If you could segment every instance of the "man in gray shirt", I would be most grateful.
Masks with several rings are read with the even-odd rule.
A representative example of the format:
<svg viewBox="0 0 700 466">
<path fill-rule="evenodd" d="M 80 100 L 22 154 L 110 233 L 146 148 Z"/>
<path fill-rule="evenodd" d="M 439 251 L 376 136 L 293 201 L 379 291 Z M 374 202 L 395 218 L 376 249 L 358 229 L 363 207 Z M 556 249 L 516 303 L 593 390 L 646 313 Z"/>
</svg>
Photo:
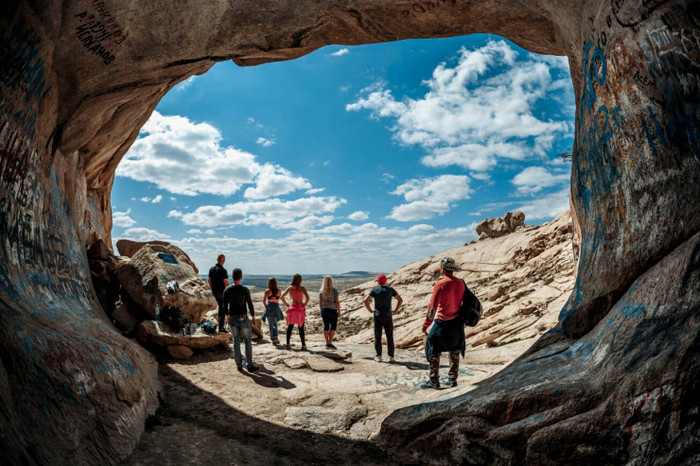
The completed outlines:
<svg viewBox="0 0 700 466">
<path fill-rule="evenodd" d="M 242 357 L 240 348 L 241 338 L 244 342 L 245 346 L 246 365 L 249 372 L 257 371 L 260 367 L 253 363 L 252 348 L 252 333 L 251 322 L 248 318 L 246 312 L 246 305 L 254 325 L 255 321 L 254 309 L 250 292 L 248 288 L 241 285 L 242 277 L 242 270 L 239 268 L 235 268 L 232 273 L 232 277 L 234 284 L 226 288 L 223 293 L 223 302 L 224 308 L 229 316 L 229 322 L 233 339 L 234 357 L 239 371 L 242 370 Z"/>
<path fill-rule="evenodd" d="M 382 274 L 377 277 L 378 286 L 372 289 L 364 301 L 364 305 L 368 311 L 374 314 L 374 328 L 375 350 L 376 354 L 375 361 L 382 362 L 382 328 L 386 334 L 389 362 L 394 362 L 393 318 L 392 315 L 400 309 L 402 305 L 402 299 L 392 287 L 386 286 L 387 277 Z M 392 297 L 398 301 L 395 308 L 392 312 Z M 375 310 L 371 309 L 369 303 L 374 298 Z"/>
</svg>

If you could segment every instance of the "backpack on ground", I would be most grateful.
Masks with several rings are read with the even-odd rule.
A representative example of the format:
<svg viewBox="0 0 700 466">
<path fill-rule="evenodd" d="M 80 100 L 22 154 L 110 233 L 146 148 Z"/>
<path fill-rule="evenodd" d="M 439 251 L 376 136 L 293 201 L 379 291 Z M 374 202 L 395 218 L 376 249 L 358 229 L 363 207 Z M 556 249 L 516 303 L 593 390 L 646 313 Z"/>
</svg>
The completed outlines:
<svg viewBox="0 0 700 466">
<path fill-rule="evenodd" d="M 467 286 L 463 279 L 462 281 L 465 285 L 465 289 L 459 311 L 459 316 L 462 320 L 465 326 L 473 327 L 477 325 L 483 313 L 483 309 L 479 300 Z"/>
<path fill-rule="evenodd" d="M 189 321 L 184 316 L 179 308 L 169 305 L 164 308 L 162 312 L 162 316 L 161 320 L 169 327 L 176 332 L 179 332 L 185 325 Z"/>
</svg>

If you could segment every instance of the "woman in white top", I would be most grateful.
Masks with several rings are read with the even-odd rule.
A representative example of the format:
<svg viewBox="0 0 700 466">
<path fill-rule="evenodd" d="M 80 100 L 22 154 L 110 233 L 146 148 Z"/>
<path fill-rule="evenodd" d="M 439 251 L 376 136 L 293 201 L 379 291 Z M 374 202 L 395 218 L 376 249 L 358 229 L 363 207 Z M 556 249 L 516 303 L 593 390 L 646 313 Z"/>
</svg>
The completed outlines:
<svg viewBox="0 0 700 466">
<path fill-rule="evenodd" d="M 340 316 L 340 308 L 338 295 L 338 291 L 334 288 L 331 276 L 326 275 L 323 280 L 322 287 L 319 294 L 319 304 L 324 325 L 324 334 L 327 349 L 337 349 L 333 344 L 333 340 L 336 330 L 338 320 Z"/>
</svg>

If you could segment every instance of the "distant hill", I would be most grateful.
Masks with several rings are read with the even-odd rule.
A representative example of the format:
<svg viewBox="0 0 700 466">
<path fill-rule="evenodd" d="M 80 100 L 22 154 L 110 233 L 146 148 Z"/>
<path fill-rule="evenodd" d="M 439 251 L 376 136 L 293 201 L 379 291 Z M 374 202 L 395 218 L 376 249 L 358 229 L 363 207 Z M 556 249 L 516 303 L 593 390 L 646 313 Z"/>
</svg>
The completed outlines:
<svg viewBox="0 0 700 466">
<path fill-rule="evenodd" d="M 331 274 L 334 281 L 334 286 L 341 292 L 347 289 L 375 278 L 376 273 L 364 271 L 351 271 L 340 274 Z M 265 289 L 270 275 L 266 275 L 244 274 L 243 280 L 242 284 L 249 287 L 254 291 L 258 289 Z M 308 289 L 310 293 L 320 289 L 323 278 L 327 274 L 308 274 L 303 276 L 303 285 Z M 291 283 L 292 275 L 274 275 L 280 288 L 284 289 Z M 209 277 L 205 274 L 199 275 L 206 280 Z"/>
</svg>

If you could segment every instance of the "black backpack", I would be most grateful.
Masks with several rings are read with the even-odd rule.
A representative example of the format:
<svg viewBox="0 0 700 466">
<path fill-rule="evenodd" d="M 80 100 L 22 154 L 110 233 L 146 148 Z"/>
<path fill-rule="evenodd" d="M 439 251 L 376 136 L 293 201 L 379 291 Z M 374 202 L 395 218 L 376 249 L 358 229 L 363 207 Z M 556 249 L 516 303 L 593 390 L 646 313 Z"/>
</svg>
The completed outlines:
<svg viewBox="0 0 700 466">
<path fill-rule="evenodd" d="M 483 309 L 479 300 L 467 286 L 463 279 L 465 289 L 459 311 L 459 316 L 462 320 L 465 326 L 473 327 L 477 325 L 483 313 Z"/>
<path fill-rule="evenodd" d="M 170 305 L 163 308 L 161 320 L 169 327 L 176 332 L 180 333 L 179 332 L 185 325 L 188 321 L 184 316 L 179 308 Z"/>
</svg>

